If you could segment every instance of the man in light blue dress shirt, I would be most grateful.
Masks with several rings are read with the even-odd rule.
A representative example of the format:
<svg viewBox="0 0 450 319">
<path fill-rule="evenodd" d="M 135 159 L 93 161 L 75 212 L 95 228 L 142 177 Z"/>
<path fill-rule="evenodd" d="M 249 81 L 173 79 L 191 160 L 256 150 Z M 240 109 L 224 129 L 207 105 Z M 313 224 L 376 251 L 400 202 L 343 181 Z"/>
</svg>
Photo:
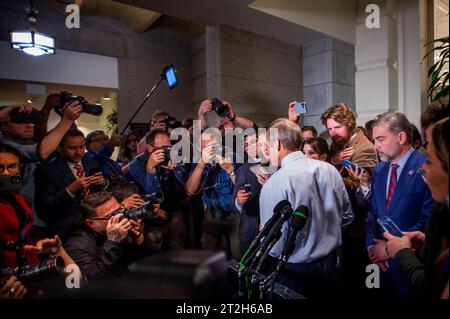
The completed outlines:
<svg viewBox="0 0 450 319">
<path fill-rule="evenodd" d="M 342 179 L 335 167 L 325 162 L 307 158 L 299 151 L 302 139 L 301 128 L 293 122 L 286 119 L 278 119 L 271 124 L 267 137 L 269 141 L 271 163 L 281 167 L 266 183 L 263 187 L 260 196 L 260 214 L 262 227 L 273 214 L 274 207 L 282 200 L 289 200 L 294 210 L 301 205 L 309 207 L 309 219 L 307 223 L 297 236 L 295 248 L 284 269 L 278 276 L 278 282 L 308 297 L 323 296 L 328 293 L 332 293 L 337 284 L 340 267 L 340 249 L 342 242 L 342 229 L 351 223 L 353 219 L 353 213 L 347 192 Z M 272 249 L 266 263 L 266 273 L 271 272 L 276 264 L 285 244 L 290 225 L 288 220 L 282 227 L 282 236 Z"/>
</svg>

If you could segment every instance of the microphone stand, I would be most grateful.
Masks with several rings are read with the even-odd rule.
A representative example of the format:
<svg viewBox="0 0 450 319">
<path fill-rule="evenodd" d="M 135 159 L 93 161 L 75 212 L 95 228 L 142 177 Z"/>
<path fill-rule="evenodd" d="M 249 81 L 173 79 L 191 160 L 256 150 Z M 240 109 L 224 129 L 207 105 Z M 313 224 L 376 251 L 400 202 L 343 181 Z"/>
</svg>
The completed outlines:
<svg viewBox="0 0 450 319">
<path fill-rule="evenodd" d="M 123 135 L 130 124 L 140 110 L 155 90 L 164 79 L 164 75 L 161 75 L 161 77 L 159 80 L 153 87 L 146 96 L 143 101 L 139 107 L 134 113 L 127 123 L 124 128 L 121 132 L 120 135 Z"/>
</svg>

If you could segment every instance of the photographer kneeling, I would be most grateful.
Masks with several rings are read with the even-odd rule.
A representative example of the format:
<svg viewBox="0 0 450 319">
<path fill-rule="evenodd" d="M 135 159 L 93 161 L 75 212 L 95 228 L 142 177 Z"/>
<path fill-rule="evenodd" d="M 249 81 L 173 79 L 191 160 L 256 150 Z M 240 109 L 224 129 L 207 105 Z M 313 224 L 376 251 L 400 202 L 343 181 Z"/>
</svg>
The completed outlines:
<svg viewBox="0 0 450 319">
<path fill-rule="evenodd" d="M 121 206 L 111 192 L 103 191 L 95 193 L 91 193 L 82 200 L 80 208 L 84 221 L 82 225 L 75 229 L 65 245 L 66 249 L 80 268 L 82 273 L 88 280 L 93 278 L 116 274 L 127 269 L 127 265 L 132 261 L 151 252 L 151 244 L 143 231 L 144 225 L 140 217 L 135 220 L 126 218 L 127 211 L 120 210 Z"/>
</svg>

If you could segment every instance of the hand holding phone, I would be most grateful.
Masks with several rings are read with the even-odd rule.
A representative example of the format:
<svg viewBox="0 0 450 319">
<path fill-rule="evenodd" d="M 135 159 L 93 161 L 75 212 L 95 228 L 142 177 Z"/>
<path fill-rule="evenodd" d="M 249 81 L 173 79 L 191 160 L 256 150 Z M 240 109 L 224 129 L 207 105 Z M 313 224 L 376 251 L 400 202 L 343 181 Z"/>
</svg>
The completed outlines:
<svg viewBox="0 0 450 319">
<path fill-rule="evenodd" d="M 251 184 L 244 184 L 242 187 L 243 190 L 247 193 L 251 192 Z"/>
<path fill-rule="evenodd" d="M 389 233 L 394 236 L 401 237 L 403 237 L 403 233 L 402 232 L 398 227 L 392 220 L 391 218 L 387 216 L 382 216 L 384 217 L 380 217 L 377 221 L 378 223 L 382 228 L 383 230 Z"/>
<path fill-rule="evenodd" d="M 342 160 L 340 164 L 345 167 L 351 167 L 355 172 L 357 167 L 359 167 L 360 170 L 362 170 L 362 172 L 365 172 L 364 168 L 358 166 L 354 163 L 350 161 L 346 160 Z"/>
<path fill-rule="evenodd" d="M 307 106 L 306 102 L 298 102 L 294 104 L 294 109 L 297 115 L 306 114 L 308 112 L 307 107 Z"/>
</svg>

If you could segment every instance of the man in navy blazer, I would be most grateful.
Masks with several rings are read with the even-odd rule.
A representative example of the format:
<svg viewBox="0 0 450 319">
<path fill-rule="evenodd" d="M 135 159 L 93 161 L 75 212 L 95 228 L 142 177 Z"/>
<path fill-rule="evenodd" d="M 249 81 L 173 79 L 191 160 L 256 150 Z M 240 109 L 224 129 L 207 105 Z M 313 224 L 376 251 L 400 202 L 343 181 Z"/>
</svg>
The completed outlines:
<svg viewBox="0 0 450 319">
<path fill-rule="evenodd" d="M 57 235 L 64 241 L 66 238 L 71 227 L 79 216 L 79 207 L 81 200 L 87 193 L 100 190 L 108 186 L 108 184 L 101 172 L 101 168 L 97 162 L 91 159 L 85 158 L 85 139 L 83 133 L 76 129 L 70 129 L 63 138 L 59 147 L 59 154 L 49 163 L 40 165 L 35 172 L 36 191 L 36 211 L 39 217 L 46 221 L 47 224 L 46 235 L 50 237 Z"/>
<path fill-rule="evenodd" d="M 409 290 L 403 277 L 393 260 L 390 259 L 386 252 L 386 242 L 382 235 L 383 231 L 377 221 L 380 217 L 389 216 L 402 232 L 411 231 L 423 231 L 430 215 L 434 202 L 429 189 L 418 170 L 426 160 L 425 156 L 417 152 L 411 145 L 412 136 L 410 124 L 405 115 L 399 112 L 387 112 L 376 117 L 373 129 L 373 137 L 375 141 L 375 146 L 382 162 L 373 169 L 371 188 L 371 203 L 366 222 L 366 245 L 370 259 L 375 263 L 385 272 L 381 278 L 381 288 L 387 288 L 387 291 L 401 297 L 409 297 Z"/>
<path fill-rule="evenodd" d="M 244 136 L 244 148 L 248 162 L 239 167 L 236 171 L 236 179 L 233 191 L 232 202 L 232 211 L 240 216 L 239 233 L 239 241 L 241 253 L 243 255 L 252 242 L 256 237 L 259 230 L 260 218 L 259 196 L 261 191 L 262 186 L 269 177 L 267 174 L 256 174 L 251 171 L 250 168 L 259 164 L 261 160 L 260 156 L 266 157 L 264 153 L 265 146 L 265 135 L 263 134 L 258 137 L 255 130 L 255 134 L 251 134 Z M 251 185 L 249 192 L 243 188 L 247 184 Z"/>
</svg>

